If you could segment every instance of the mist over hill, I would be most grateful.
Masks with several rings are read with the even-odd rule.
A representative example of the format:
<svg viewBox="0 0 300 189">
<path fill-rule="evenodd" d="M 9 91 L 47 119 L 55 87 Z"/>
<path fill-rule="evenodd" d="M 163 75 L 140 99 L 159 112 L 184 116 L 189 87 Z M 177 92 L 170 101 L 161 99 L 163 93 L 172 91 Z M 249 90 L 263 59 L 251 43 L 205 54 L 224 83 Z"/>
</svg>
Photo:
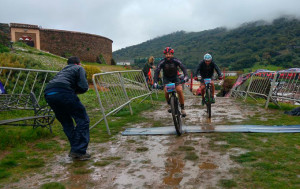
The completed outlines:
<svg viewBox="0 0 300 189">
<path fill-rule="evenodd" d="M 215 61 L 220 67 L 232 70 L 241 70 L 258 65 L 261 67 L 272 65 L 283 68 L 300 67 L 300 20 L 289 17 L 281 17 L 270 23 L 261 20 L 256 22 L 246 23 L 235 29 L 227 29 L 222 27 L 198 32 L 190 32 L 180 31 L 176 32 L 149 40 L 140 44 L 121 49 L 113 52 L 114 59 L 118 61 L 134 61 L 134 66 L 141 67 L 145 64 L 146 58 L 152 55 L 156 58 L 163 58 L 163 49 L 167 46 L 171 46 L 175 51 L 175 57 L 179 58 L 188 68 L 194 69 L 206 52 L 211 53 Z"/>
</svg>

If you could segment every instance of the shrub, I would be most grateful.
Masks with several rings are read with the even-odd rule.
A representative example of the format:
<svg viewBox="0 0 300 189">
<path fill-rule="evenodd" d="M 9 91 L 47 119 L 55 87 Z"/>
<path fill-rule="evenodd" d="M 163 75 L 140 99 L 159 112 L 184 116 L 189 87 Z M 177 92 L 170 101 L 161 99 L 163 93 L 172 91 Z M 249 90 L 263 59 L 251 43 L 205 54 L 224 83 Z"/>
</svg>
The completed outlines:
<svg viewBox="0 0 300 189">
<path fill-rule="evenodd" d="M 230 91 L 234 84 L 237 78 L 238 77 L 226 77 L 224 81 L 223 85 L 221 89 L 221 92 L 216 96 L 224 96 Z"/>
<path fill-rule="evenodd" d="M 74 55 L 71 54 L 73 53 L 68 52 L 64 52 L 62 55 L 62 57 L 68 58 Z"/>
<path fill-rule="evenodd" d="M 8 33 L 3 31 L 2 32 L 0 28 L 0 44 L 4 46 L 9 46 L 10 44 L 10 38 Z"/>
<path fill-rule="evenodd" d="M 42 63 L 32 58 L 28 57 L 24 57 L 18 56 L 14 54 L 6 53 L 1 53 L 0 56 L 0 66 L 9 67 L 25 68 L 38 69 L 47 69 L 46 67 L 42 65 Z"/>
<path fill-rule="evenodd" d="M 97 57 L 96 62 L 102 64 L 106 64 L 106 62 L 103 55 L 101 54 Z"/>
<path fill-rule="evenodd" d="M 116 65 L 116 63 L 114 59 L 112 57 L 111 61 L 111 65 Z"/>
<path fill-rule="evenodd" d="M 9 48 L 1 44 L 0 45 L 0 53 L 7 52 L 11 51 L 10 50 Z"/>
<path fill-rule="evenodd" d="M 87 76 L 88 83 L 92 84 L 90 83 L 92 83 L 92 78 L 93 74 L 100 73 L 101 73 L 101 71 L 99 67 L 95 66 L 87 65 L 85 65 L 83 66 L 86 72 Z"/>
</svg>

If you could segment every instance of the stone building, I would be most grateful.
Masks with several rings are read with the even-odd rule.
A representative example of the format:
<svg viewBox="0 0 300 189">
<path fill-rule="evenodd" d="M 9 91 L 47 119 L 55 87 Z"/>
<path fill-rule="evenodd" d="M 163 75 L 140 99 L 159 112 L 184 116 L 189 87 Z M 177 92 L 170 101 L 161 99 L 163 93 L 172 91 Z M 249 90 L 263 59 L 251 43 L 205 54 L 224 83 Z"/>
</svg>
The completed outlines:
<svg viewBox="0 0 300 189">
<path fill-rule="evenodd" d="M 27 44 L 40 50 L 47 51 L 54 54 L 61 56 L 68 57 L 72 55 L 74 56 L 78 56 L 81 60 L 91 62 L 96 62 L 101 54 L 105 60 L 107 64 L 111 64 L 112 54 L 112 45 L 113 41 L 111 39 L 101 36 L 92 34 L 70 31 L 49 29 L 45 29 L 35 25 L 24 24 L 14 23 L 9 24 L 10 30 L 10 37 L 13 42 L 21 41 L 27 43 Z"/>
</svg>

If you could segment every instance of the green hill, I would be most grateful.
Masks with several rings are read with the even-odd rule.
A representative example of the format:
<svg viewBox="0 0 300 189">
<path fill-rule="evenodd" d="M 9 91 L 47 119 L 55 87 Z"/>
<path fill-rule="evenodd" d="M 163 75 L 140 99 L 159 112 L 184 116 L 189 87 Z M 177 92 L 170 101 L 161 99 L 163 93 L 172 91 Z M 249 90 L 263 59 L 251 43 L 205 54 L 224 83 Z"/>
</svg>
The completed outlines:
<svg viewBox="0 0 300 189">
<path fill-rule="evenodd" d="M 295 67 L 300 67 L 300 20 L 293 18 L 283 17 L 273 21 L 271 24 L 264 21 L 259 21 L 250 23 L 246 23 L 235 29 L 230 30 L 225 28 L 219 28 L 198 32 L 190 32 L 180 31 L 152 39 L 137 45 L 132 46 L 113 52 L 114 59 L 118 61 L 129 60 L 134 60 L 135 66 L 142 67 L 147 57 L 152 55 L 159 59 L 163 57 L 162 52 L 165 46 L 170 46 L 175 49 L 175 57 L 179 58 L 187 67 L 193 70 L 206 52 L 212 53 L 215 61 L 223 68 L 231 70 L 241 70 L 254 67 L 277 69 Z"/>
<path fill-rule="evenodd" d="M 50 53 L 39 50 L 29 46 L 24 43 L 18 42 L 13 44 L 11 49 L 2 45 L 0 41 L 1 48 L 0 49 L 5 51 L 0 51 L 0 66 L 7 67 L 13 67 L 33 69 L 52 70 L 59 71 L 67 65 L 67 59 Z M 82 64 L 85 68 L 85 69 L 98 67 L 95 71 L 97 74 L 100 70 L 104 72 L 111 71 L 121 71 L 131 69 L 123 66 L 101 64 L 94 62 L 84 62 L 83 60 Z"/>
</svg>

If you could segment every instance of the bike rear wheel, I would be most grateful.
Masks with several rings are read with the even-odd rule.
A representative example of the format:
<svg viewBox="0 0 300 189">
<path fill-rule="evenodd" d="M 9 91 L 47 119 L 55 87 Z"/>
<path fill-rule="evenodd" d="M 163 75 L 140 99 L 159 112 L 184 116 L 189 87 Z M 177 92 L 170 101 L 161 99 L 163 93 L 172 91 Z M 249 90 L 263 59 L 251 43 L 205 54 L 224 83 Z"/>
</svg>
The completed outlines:
<svg viewBox="0 0 300 189">
<path fill-rule="evenodd" d="M 174 122 L 176 132 L 179 137 L 182 133 L 182 129 L 181 114 L 179 110 L 178 104 L 178 100 L 175 96 L 171 96 L 170 101 L 172 117 Z"/>
</svg>

